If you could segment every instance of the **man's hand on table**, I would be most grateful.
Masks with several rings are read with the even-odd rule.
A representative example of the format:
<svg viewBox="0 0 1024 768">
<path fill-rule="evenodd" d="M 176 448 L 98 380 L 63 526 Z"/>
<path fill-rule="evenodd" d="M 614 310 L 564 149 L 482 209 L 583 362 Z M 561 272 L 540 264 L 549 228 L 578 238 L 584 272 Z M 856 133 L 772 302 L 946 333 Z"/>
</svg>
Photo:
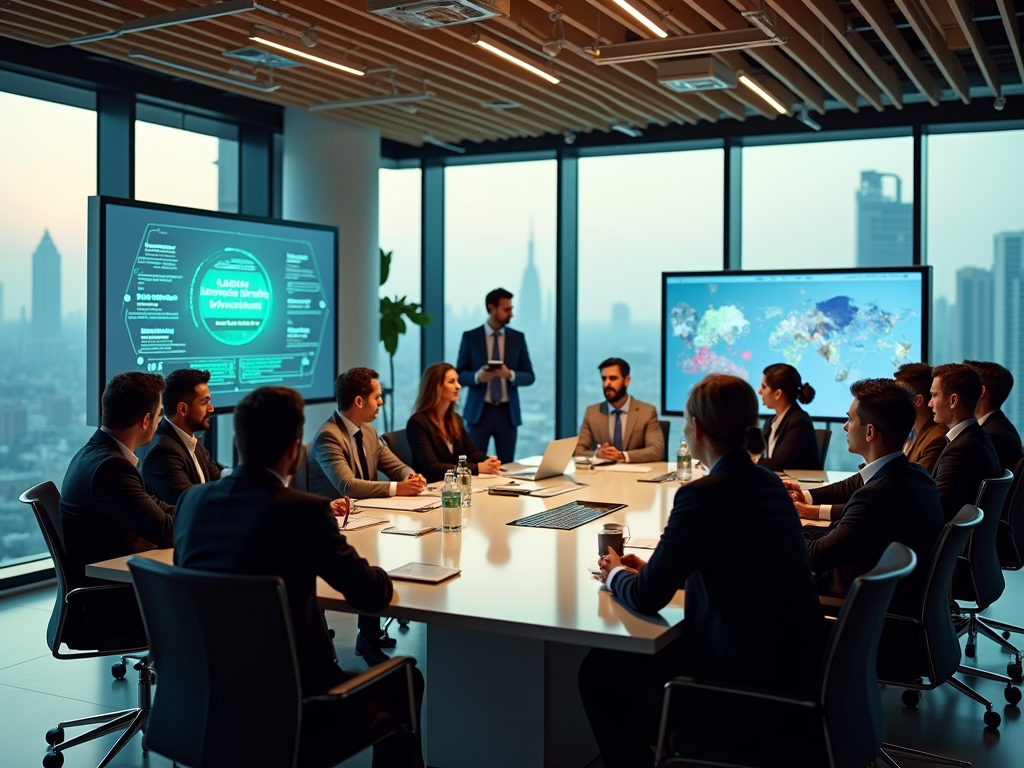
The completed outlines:
<svg viewBox="0 0 1024 768">
<path fill-rule="evenodd" d="M 351 498 L 347 497 L 336 499 L 330 502 L 331 510 L 336 517 L 344 517 L 351 509 Z"/>
<path fill-rule="evenodd" d="M 625 554 L 620 558 L 611 547 L 608 547 L 606 555 L 598 557 L 598 565 L 601 573 L 600 578 L 602 582 L 605 582 L 610 572 L 618 567 L 622 567 L 631 572 L 637 573 L 647 563 L 636 555 L 630 554 Z"/>
</svg>

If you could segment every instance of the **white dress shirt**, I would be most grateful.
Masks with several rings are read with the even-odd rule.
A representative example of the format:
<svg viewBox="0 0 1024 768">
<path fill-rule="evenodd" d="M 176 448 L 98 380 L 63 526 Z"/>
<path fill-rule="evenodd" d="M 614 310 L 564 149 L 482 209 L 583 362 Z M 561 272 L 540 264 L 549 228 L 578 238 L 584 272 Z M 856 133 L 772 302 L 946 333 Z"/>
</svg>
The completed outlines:
<svg viewBox="0 0 1024 768">
<path fill-rule="evenodd" d="M 200 479 L 200 483 L 206 483 L 205 474 L 196 455 L 196 448 L 198 440 L 194 435 L 190 435 L 181 429 L 170 420 L 164 417 L 165 421 L 172 426 L 174 430 L 183 442 L 192 459 Z"/>
<path fill-rule="evenodd" d="M 621 410 L 620 418 L 622 439 L 624 443 L 627 432 L 627 424 L 629 409 L 631 402 L 631 396 L 627 396 L 626 400 L 619 410 Z M 610 440 L 614 439 L 615 416 L 614 412 L 615 408 L 609 401 L 608 427 Z M 628 453 L 623 450 L 623 463 L 629 463 Z M 611 441 L 609 444 L 614 445 Z"/>
<path fill-rule="evenodd" d="M 792 404 L 781 413 L 776 415 L 773 420 L 768 443 L 768 450 L 767 457 L 772 458 L 777 441 L 777 430 L 788 411 L 792 406 Z"/>
<path fill-rule="evenodd" d="M 340 411 L 336 411 L 346 428 L 351 442 L 355 459 L 352 469 L 357 478 L 361 476 L 361 467 L 358 455 L 358 445 L 355 439 L 355 434 L 362 430 L 344 416 Z M 393 481 L 389 483 L 389 496 L 395 496 L 397 493 L 397 482 Z M 362 480 L 375 481 L 377 478 L 361 478 Z M 364 443 L 364 454 L 367 449 Z"/>
<path fill-rule="evenodd" d="M 125 458 L 136 468 L 140 460 L 129 448 L 111 435 L 106 429 L 101 427 L 102 430 L 115 441 Z"/>
<path fill-rule="evenodd" d="M 948 430 L 946 437 L 948 442 L 950 443 L 963 431 L 970 426 L 979 422 L 979 420 L 972 417 L 960 422 Z"/>
<path fill-rule="evenodd" d="M 977 418 L 977 421 L 979 425 L 983 426 L 988 419 L 997 411 L 993 410 Z"/>
<path fill-rule="evenodd" d="M 487 322 L 484 326 L 488 361 L 499 359 L 505 362 L 505 328 L 495 331 Z M 510 370 L 511 379 L 501 379 L 501 403 L 509 402 L 508 393 L 508 384 L 515 380 L 515 371 Z M 494 403 L 490 391 L 489 381 L 485 394 L 485 403 Z M 498 348 L 496 353 L 494 347 L 495 341 L 494 334 L 497 334 L 497 340 Z M 479 370 L 475 377 L 477 383 L 481 383 Z"/>
</svg>

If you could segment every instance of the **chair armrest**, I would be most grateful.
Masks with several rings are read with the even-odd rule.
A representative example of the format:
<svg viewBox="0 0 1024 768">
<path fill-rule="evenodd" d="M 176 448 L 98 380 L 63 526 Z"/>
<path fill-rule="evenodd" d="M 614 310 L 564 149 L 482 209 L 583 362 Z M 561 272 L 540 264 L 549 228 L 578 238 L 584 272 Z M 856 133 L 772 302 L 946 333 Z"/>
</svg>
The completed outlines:
<svg viewBox="0 0 1024 768">
<path fill-rule="evenodd" d="M 89 593 L 117 589 L 125 589 L 134 590 L 133 586 L 128 583 L 114 583 L 116 584 L 88 586 L 76 588 L 67 593 L 65 597 L 65 602 L 70 604 L 72 598 L 78 598 L 84 594 Z"/>
<path fill-rule="evenodd" d="M 325 700 L 333 698 L 346 698 L 363 690 L 377 681 L 386 677 L 405 667 L 415 665 L 415 660 L 411 657 L 397 656 L 371 668 L 330 689 L 326 694 L 320 696 L 306 697 L 303 701 L 320 700 Z"/>
<path fill-rule="evenodd" d="M 895 621 L 906 622 L 915 625 L 921 626 L 925 623 L 920 619 L 899 614 L 885 613 L 885 621 Z"/>
<path fill-rule="evenodd" d="M 669 690 L 673 687 L 682 687 L 710 691 L 727 695 L 760 699 L 801 707 L 812 708 L 818 706 L 816 702 L 806 699 L 798 698 L 776 691 L 765 689 L 756 689 L 721 683 L 703 683 L 687 677 L 678 677 L 666 683 L 666 700 L 669 695 Z"/>
</svg>

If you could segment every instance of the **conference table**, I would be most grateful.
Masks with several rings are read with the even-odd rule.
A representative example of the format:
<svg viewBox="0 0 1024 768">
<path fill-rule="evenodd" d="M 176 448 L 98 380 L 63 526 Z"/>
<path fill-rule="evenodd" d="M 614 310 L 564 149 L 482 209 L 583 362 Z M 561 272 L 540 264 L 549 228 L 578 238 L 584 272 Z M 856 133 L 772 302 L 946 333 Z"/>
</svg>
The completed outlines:
<svg viewBox="0 0 1024 768">
<path fill-rule="evenodd" d="M 462 569 L 460 574 L 437 585 L 396 580 L 394 599 L 383 615 L 426 624 L 426 659 L 419 659 L 428 680 L 424 706 L 426 764 L 440 768 L 476 768 L 484 763 L 494 766 L 545 766 L 549 768 L 582 768 L 599 755 L 577 693 L 577 672 L 582 659 L 592 647 L 653 654 L 681 635 L 685 597 L 681 590 L 657 616 L 635 615 L 604 590 L 590 572 L 597 560 L 597 533 L 604 523 L 615 522 L 628 526 L 632 540 L 659 537 L 667 521 L 679 482 L 639 482 L 671 470 L 674 466 L 656 462 L 645 472 L 578 468 L 570 477 L 583 484 L 569 493 L 547 498 L 497 496 L 475 491 L 471 508 L 464 510 L 464 530 L 457 532 L 438 531 L 417 537 L 382 534 L 383 525 L 346 532 L 351 544 L 373 564 L 390 570 L 414 561 Z M 510 526 L 508 522 L 573 501 L 620 502 L 628 506 L 571 531 Z M 385 520 L 398 527 L 421 524 L 441 527 L 441 509 L 418 512 L 367 508 L 356 516 Z M 87 566 L 87 575 L 117 581 L 131 581 L 124 557 Z M 320 580 L 316 594 L 324 610 L 353 611 L 343 595 Z M 171 563 L 172 550 L 154 550 L 137 556 Z M 509 481 L 496 478 L 473 479 L 478 486 Z M 568 482 L 560 477 L 538 482 L 543 486 Z M 626 549 L 646 559 L 651 550 L 630 548 Z M 628 695 L 629 681 L 623 679 L 621 693 Z"/>
</svg>

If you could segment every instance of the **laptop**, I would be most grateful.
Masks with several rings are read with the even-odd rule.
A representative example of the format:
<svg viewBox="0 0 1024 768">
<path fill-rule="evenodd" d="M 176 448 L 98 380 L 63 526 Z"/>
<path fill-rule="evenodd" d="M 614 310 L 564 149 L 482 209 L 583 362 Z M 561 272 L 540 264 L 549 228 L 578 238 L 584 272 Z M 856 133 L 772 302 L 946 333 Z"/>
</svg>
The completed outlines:
<svg viewBox="0 0 1024 768">
<path fill-rule="evenodd" d="M 567 467 L 572 458 L 577 442 L 577 435 L 549 442 L 539 466 L 535 469 L 518 470 L 519 465 L 512 465 L 515 471 L 507 472 L 502 469 L 502 476 L 539 480 L 564 475 Z"/>
</svg>

